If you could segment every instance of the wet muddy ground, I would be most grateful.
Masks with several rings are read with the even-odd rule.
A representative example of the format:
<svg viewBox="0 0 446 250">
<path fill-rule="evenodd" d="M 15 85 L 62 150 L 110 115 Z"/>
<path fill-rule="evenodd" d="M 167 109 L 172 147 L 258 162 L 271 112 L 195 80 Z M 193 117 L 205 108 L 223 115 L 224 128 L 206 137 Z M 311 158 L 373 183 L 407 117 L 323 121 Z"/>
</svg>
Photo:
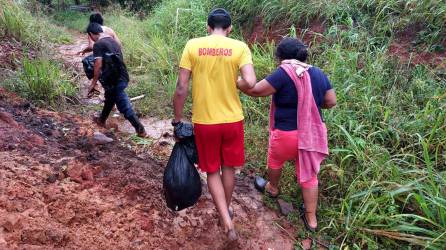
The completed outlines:
<svg viewBox="0 0 446 250">
<path fill-rule="evenodd" d="M 285 219 L 264 206 L 261 195 L 254 190 L 251 177 L 237 176 L 233 205 L 235 212 L 235 224 L 240 238 L 237 243 L 228 245 L 213 204 L 203 178 L 203 194 L 196 206 L 177 213 L 167 209 L 162 193 L 162 175 L 173 141 L 171 137 L 171 128 L 167 121 L 159 121 L 153 118 L 144 118 L 143 122 L 152 138 L 147 140 L 151 147 L 145 148 L 128 139 L 132 129 L 119 117 L 112 118 L 109 123 L 114 129 L 107 130 L 96 127 L 88 117 L 64 113 L 56 113 L 40 109 L 0 88 L 0 249 L 223 249 L 294 249 L 294 229 Z M 72 54 L 85 44 L 79 36 L 75 44 L 60 47 L 62 58 L 68 58 L 66 63 L 77 70 L 80 66 L 80 57 Z M 115 140 L 111 144 L 97 145 L 92 135 L 98 131 Z M 80 78 L 81 96 L 89 82 Z M 92 103 L 100 103 L 99 97 Z"/>
</svg>

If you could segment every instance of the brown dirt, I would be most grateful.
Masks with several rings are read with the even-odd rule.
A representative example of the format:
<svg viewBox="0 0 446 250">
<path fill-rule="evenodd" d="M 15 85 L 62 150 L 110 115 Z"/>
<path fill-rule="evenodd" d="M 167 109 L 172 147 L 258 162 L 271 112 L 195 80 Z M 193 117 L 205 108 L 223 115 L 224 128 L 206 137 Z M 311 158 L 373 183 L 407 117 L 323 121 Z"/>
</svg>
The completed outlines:
<svg viewBox="0 0 446 250">
<path fill-rule="evenodd" d="M 264 22 L 262 17 L 255 17 L 254 23 L 251 29 L 245 28 L 244 35 L 246 39 L 250 44 L 259 43 L 263 44 L 269 42 L 273 41 L 277 44 L 281 39 L 289 34 L 292 24 L 286 21 L 278 22 L 273 23 L 267 27 Z M 323 34 L 326 28 L 324 23 L 318 20 L 314 20 L 308 27 L 304 27 L 301 25 L 295 25 L 297 35 L 302 34 L 303 41 L 307 44 L 311 46 L 312 43 L 319 43 L 323 41 Z"/>
<path fill-rule="evenodd" d="M 169 249 L 223 249 L 227 247 L 212 200 L 204 185 L 204 194 L 196 206 L 179 213 L 172 212 L 165 206 L 162 194 L 162 176 L 164 164 L 151 159 L 149 154 L 137 154 L 128 147 L 131 143 L 119 138 L 119 134 L 101 131 L 116 140 L 112 143 L 98 146 L 92 142 L 92 135 L 96 129 L 92 123 L 74 115 L 55 113 L 39 109 L 0 89 L 0 139 L 0 178 L 0 248 L 19 249 L 47 249 L 63 247 L 69 249 L 146 249 L 150 248 Z M 233 206 L 236 214 L 235 224 L 240 236 L 238 247 L 242 249 L 292 249 L 293 243 L 288 234 L 294 235 L 293 230 L 289 224 L 263 205 L 261 196 L 253 190 L 250 178 L 238 177 Z M 275 223 L 281 224 L 284 229 L 277 227 Z"/>
<path fill-rule="evenodd" d="M 23 46 L 20 42 L 16 41 L 14 38 L 5 36 L 0 36 L 0 69 L 10 69 L 14 70 L 24 55 Z M 29 58 L 34 58 L 36 53 L 32 50 L 28 50 L 25 55 Z"/>
<path fill-rule="evenodd" d="M 0 88 L 0 249 L 183 249 L 293 249 L 295 230 L 287 220 L 264 206 L 261 195 L 253 189 L 251 177 L 237 176 L 233 205 L 235 212 L 235 223 L 240 239 L 236 244 L 228 245 L 211 198 L 203 179 L 203 195 L 195 206 L 178 213 L 172 212 L 166 207 L 162 193 L 162 175 L 172 140 L 155 140 L 169 137 L 170 128 L 152 120 L 145 125 L 153 128 L 154 133 L 151 148 L 143 150 L 127 139 L 127 134 L 99 129 L 86 117 L 65 113 L 57 113 L 35 108 L 32 104 Z M 114 139 L 112 143 L 96 146 L 92 139 L 94 131 L 99 131 Z M 83 41 L 79 40 L 72 47 L 62 47 L 59 51 L 74 52 Z M 66 62 L 79 70 L 79 57 L 73 56 Z M 118 128 L 124 126 L 119 118 L 114 118 Z"/>
<path fill-rule="evenodd" d="M 419 27 L 414 26 L 399 33 L 391 44 L 388 51 L 389 56 L 397 58 L 401 62 L 405 64 L 417 65 L 418 64 L 428 65 L 434 68 L 442 69 L 446 68 L 446 51 L 442 52 L 429 52 L 424 49 L 419 50 L 419 46 L 414 46 L 414 41 L 416 41 Z M 288 35 L 292 24 L 285 21 L 273 23 L 267 27 L 264 23 L 262 17 L 256 17 L 253 24 L 252 28 L 245 27 L 244 32 L 245 39 L 251 44 L 258 43 L 262 44 L 273 41 L 276 44 L 284 37 Z M 297 34 L 300 35 L 304 42 L 311 47 L 313 43 L 318 44 L 326 41 L 324 34 L 326 30 L 325 23 L 319 20 L 314 20 L 306 27 L 302 25 L 295 24 Z M 446 49 L 446 41 L 445 40 L 442 45 Z"/>
<path fill-rule="evenodd" d="M 424 49 L 419 50 L 420 46 L 413 45 L 416 40 L 419 29 L 415 26 L 403 31 L 399 33 L 395 39 L 391 44 L 389 48 L 389 54 L 394 57 L 398 58 L 402 63 L 407 64 L 415 65 L 419 64 L 428 65 L 434 68 L 439 68 L 443 69 L 446 68 L 446 51 L 442 52 L 429 52 Z M 442 45 L 446 49 L 446 39 Z"/>
</svg>

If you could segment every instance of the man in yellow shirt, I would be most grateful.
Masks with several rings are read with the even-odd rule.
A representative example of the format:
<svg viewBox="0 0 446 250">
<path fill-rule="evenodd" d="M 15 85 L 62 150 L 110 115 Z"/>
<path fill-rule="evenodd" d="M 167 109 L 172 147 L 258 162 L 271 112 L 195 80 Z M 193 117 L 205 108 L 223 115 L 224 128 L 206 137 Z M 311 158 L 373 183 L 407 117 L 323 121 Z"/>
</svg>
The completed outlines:
<svg viewBox="0 0 446 250">
<path fill-rule="evenodd" d="M 207 174 L 208 186 L 222 220 L 226 232 L 230 241 L 235 241 L 237 237 L 232 220 L 232 211 L 230 204 L 234 187 L 235 168 L 241 168 L 244 164 L 244 145 L 243 112 L 239 96 L 239 89 L 251 88 L 255 85 L 256 81 L 250 50 L 245 43 L 227 37 L 232 30 L 230 14 L 223 9 L 215 9 L 208 15 L 208 30 L 209 36 L 192 39 L 185 46 L 181 60 L 178 80 L 173 102 L 175 115 L 172 125 L 176 126 L 181 123 L 182 115 L 185 101 L 188 95 L 189 80 L 192 76 L 192 121 L 194 125 L 195 142 L 197 146 L 199 162 L 198 167 Z M 241 78 L 237 79 L 240 72 Z"/>
</svg>

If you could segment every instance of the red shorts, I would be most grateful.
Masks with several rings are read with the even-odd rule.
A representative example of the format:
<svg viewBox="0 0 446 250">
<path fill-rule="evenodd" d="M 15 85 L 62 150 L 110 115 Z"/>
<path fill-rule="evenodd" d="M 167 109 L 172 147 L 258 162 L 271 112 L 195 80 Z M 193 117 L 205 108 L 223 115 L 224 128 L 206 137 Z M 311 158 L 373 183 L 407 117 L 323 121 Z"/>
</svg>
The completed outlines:
<svg viewBox="0 0 446 250">
<path fill-rule="evenodd" d="M 198 166 L 203 172 L 210 173 L 214 173 L 220 170 L 221 166 L 236 167 L 242 167 L 245 161 L 244 150 L 244 128 L 243 121 L 239 121 L 241 122 L 218 124 L 210 125 L 194 124 L 195 141 L 197 146 L 199 162 Z"/>
</svg>

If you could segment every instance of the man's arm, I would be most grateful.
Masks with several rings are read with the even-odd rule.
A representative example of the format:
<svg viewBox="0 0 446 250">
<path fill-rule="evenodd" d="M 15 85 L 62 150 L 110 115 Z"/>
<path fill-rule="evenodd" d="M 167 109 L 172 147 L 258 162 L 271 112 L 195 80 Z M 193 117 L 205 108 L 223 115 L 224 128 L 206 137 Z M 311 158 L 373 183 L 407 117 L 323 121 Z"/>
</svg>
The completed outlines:
<svg viewBox="0 0 446 250">
<path fill-rule="evenodd" d="M 176 123 L 181 121 L 183 113 L 184 105 L 188 95 L 189 81 L 190 81 L 191 71 L 187 69 L 183 68 L 180 68 L 179 73 L 179 75 L 175 92 L 173 99 L 174 112 L 175 116 L 174 121 Z"/>
<path fill-rule="evenodd" d="M 256 85 L 256 77 L 254 67 L 252 64 L 246 64 L 240 68 L 241 77 L 237 82 L 237 86 L 240 90 L 244 92 L 245 91 L 252 88 Z"/>
<path fill-rule="evenodd" d="M 92 41 L 92 40 L 88 35 L 88 46 L 81 51 L 77 53 L 80 55 L 84 55 L 86 53 L 93 51 L 94 41 Z"/>
<path fill-rule="evenodd" d="M 324 100 L 322 107 L 324 109 L 329 109 L 335 107 L 337 102 L 336 99 L 336 95 L 334 89 L 330 89 L 325 93 Z"/>
<path fill-rule="evenodd" d="M 89 94 L 93 91 L 96 86 L 100 76 L 102 67 L 102 59 L 103 58 L 99 57 L 95 59 L 94 70 L 94 75 L 89 88 L 88 94 Z"/>
</svg>

